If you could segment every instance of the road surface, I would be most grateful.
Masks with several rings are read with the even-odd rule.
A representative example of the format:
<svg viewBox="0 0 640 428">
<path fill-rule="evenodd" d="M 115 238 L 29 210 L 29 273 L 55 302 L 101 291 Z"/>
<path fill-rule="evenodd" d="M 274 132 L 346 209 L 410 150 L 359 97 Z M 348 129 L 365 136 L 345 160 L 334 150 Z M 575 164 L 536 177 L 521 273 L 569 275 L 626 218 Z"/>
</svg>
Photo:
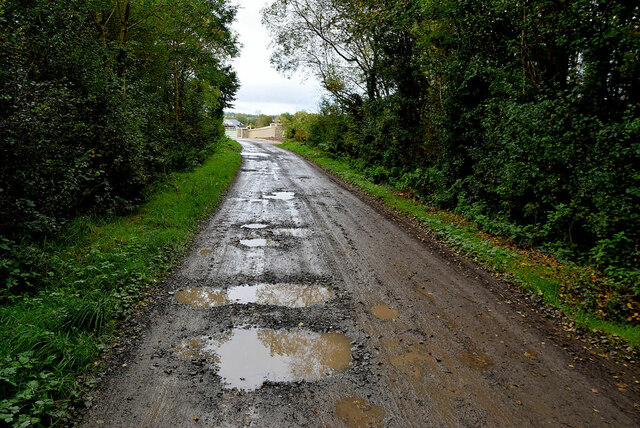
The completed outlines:
<svg viewBox="0 0 640 428">
<path fill-rule="evenodd" d="M 637 370 L 582 352 L 582 341 L 567 336 L 538 306 L 527 307 L 527 301 L 500 281 L 390 216 L 301 158 L 269 143 L 241 140 L 243 161 L 239 174 L 217 211 L 203 226 L 184 262 L 163 285 L 161 297 L 154 304 L 149 321 L 123 358 L 108 371 L 83 419 L 83 426 L 229 426 L 275 427 L 296 426 L 558 426 L 639 426 Z"/>
</svg>

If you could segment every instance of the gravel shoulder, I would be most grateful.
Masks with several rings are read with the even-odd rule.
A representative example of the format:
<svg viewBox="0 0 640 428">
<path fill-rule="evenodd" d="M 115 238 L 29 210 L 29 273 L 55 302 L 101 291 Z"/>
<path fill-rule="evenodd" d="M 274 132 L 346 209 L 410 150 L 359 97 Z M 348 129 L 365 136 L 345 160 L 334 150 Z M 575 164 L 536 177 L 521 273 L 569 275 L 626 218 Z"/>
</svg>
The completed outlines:
<svg viewBox="0 0 640 428">
<path fill-rule="evenodd" d="M 638 378 L 638 366 L 601 357 L 584 339 L 563 330 L 554 313 L 430 238 L 428 233 L 406 219 L 395 218 L 393 213 L 294 154 L 267 143 L 243 140 L 243 164 L 225 199 L 194 240 L 190 254 L 158 291 L 137 337 L 110 366 L 94 395 L 82 422 L 84 426 L 326 426 L 356 426 L 363 421 L 384 426 L 510 426 L 514 425 L 635 426 L 640 425 Z M 326 289 L 332 294 L 325 302 L 289 307 L 263 297 L 253 302 L 195 307 L 178 298 L 185 289 L 220 290 L 229 296 L 241 286 L 284 284 L 295 286 L 295 290 Z M 247 356 L 259 355 L 259 346 L 267 344 L 270 355 L 280 359 L 267 369 Z M 319 341 L 347 337 L 347 367 L 342 367 L 341 345 Z M 286 356 L 290 371 L 278 376 L 275 368 Z M 252 387 L 251 380 L 267 376 L 261 386 Z"/>
</svg>

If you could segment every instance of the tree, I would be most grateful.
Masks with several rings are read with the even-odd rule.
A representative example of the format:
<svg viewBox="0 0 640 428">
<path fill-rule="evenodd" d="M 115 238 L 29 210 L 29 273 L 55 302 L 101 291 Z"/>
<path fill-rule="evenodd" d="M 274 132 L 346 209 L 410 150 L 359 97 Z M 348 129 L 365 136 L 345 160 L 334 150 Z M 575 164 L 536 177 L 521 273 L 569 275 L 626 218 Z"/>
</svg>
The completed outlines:
<svg viewBox="0 0 640 428">
<path fill-rule="evenodd" d="M 256 127 L 265 127 L 269 126 L 272 122 L 273 118 L 270 116 L 262 114 L 260 114 L 257 118 L 256 123 Z"/>
</svg>

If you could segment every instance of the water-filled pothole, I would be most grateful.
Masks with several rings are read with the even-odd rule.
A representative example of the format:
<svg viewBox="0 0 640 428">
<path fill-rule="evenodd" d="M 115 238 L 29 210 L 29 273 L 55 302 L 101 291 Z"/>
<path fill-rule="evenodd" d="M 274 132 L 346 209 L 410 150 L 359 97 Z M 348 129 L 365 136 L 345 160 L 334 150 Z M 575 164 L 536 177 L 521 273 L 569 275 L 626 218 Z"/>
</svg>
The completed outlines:
<svg viewBox="0 0 640 428">
<path fill-rule="evenodd" d="M 290 200 L 294 198 L 295 194 L 294 192 L 285 191 L 281 191 L 279 192 L 274 192 L 270 195 L 268 195 L 264 196 L 264 199 L 285 200 L 284 201 Z"/>
<path fill-rule="evenodd" d="M 385 412 L 382 407 L 372 404 L 363 399 L 359 398 L 348 397 L 339 401 L 335 406 L 335 412 L 337 417 L 344 421 L 349 428 L 362 427 L 383 427 Z"/>
<path fill-rule="evenodd" d="M 263 247 L 269 245 L 271 245 L 273 241 L 267 239 L 261 238 L 254 238 L 252 239 L 244 239 L 240 240 L 240 244 L 249 247 Z"/>
<path fill-rule="evenodd" d="M 309 237 L 310 233 L 309 229 L 301 228 L 278 228 L 271 230 L 271 233 L 276 236 L 281 236 L 302 237 Z"/>
<path fill-rule="evenodd" d="M 256 157 L 265 158 L 270 157 L 270 155 L 266 153 L 254 152 L 240 152 L 241 157 L 242 156 L 251 157 Z"/>
<path fill-rule="evenodd" d="M 252 223 L 248 224 L 245 224 L 241 226 L 242 228 L 251 229 L 262 229 L 267 227 L 268 226 L 267 224 L 257 223 Z"/>
<path fill-rule="evenodd" d="M 398 311 L 390 307 L 384 303 L 380 303 L 371 309 L 372 314 L 380 319 L 385 320 L 392 320 L 396 319 L 399 315 Z"/>
<path fill-rule="evenodd" d="M 478 350 L 468 350 L 470 351 L 465 351 L 458 355 L 459 360 L 466 365 L 479 370 L 484 370 L 492 366 L 493 362 L 487 355 L 482 352 Z"/>
<path fill-rule="evenodd" d="M 234 328 L 233 330 L 219 337 L 206 336 L 182 341 L 174 350 L 179 357 L 185 359 L 199 359 L 203 358 L 213 361 L 218 367 L 218 373 L 225 387 L 252 390 L 259 388 L 266 381 L 279 382 L 302 381 L 312 381 L 348 369 L 351 358 L 350 338 L 338 333 L 319 333 L 303 330 L 292 331 L 250 328 Z"/>
<path fill-rule="evenodd" d="M 181 303 L 188 304 L 195 308 L 208 308 L 236 303 L 241 304 L 255 303 L 265 305 L 277 305 L 297 308 L 323 303 L 333 298 L 335 294 L 327 288 L 319 286 L 305 286 L 289 284 L 263 284 L 235 286 L 225 290 L 201 287 L 190 287 L 176 292 L 176 300 Z"/>
</svg>

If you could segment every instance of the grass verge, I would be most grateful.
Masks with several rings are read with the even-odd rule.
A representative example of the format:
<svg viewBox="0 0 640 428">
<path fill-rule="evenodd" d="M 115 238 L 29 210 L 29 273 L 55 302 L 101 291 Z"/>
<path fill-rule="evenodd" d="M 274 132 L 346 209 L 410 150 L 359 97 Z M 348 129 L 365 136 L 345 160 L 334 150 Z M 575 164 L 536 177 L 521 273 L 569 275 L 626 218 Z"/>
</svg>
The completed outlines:
<svg viewBox="0 0 640 428">
<path fill-rule="evenodd" d="M 542 298 L 544 302 L 560 310 L 574 322 L 563 327 L 569 330 L 584 328 L 606 333 L 615 341 L 625 341 L 636 351 L 640 350 L 640 327 L 633 325 L 603 319 L 602 313 L 582 310 L 587 293 L 606 294 L 607 279 L 591 268 L 564 264 L 535 250 L 516 248 L 505 239 L 484 233 L 475 225 L 461 216 L 430 206 L 425 205 L 414 199 L 407 198 L 406 193 L 390 187 L 373 183 L 363 174 L 354 169 L 348 160 L 334 158 L 316 147 L 300 144 L 289 140 L 279 146 L 301 155 L 315 163 L 324 169 L 381 201 L 389 208 L 416 219 L 435 233 L 437 237 L 465 253 L 470 258 L 506 276 L 510 281 Z"/>
<path fill-rule="evenodd" d="M 226 139 L 220 149 L 202 165 L 192 172 L 171 174 L 166 181 L 157 185 L 148 202 L 141 206 L 136 214 L 124 217 L 98 218 L 79 218 L 72 222 L 58 240 L 26 248 L 29 256 L 38 259 L 39 275 L 46 277 L 47 289 L 10 299 L 0 309 L 0 425 L 28 426 L 35 425 L 67 425 L 74 402 L 79 398 L 79 376 L 98 363 L 99 355 L 116 331 L 118 323 L 146 304 L 143 295 L 178 262 L 199 224 L 218 204 L 222 194 L 232 181 L 241 162 L 239 143 Z"/>
</svg>

